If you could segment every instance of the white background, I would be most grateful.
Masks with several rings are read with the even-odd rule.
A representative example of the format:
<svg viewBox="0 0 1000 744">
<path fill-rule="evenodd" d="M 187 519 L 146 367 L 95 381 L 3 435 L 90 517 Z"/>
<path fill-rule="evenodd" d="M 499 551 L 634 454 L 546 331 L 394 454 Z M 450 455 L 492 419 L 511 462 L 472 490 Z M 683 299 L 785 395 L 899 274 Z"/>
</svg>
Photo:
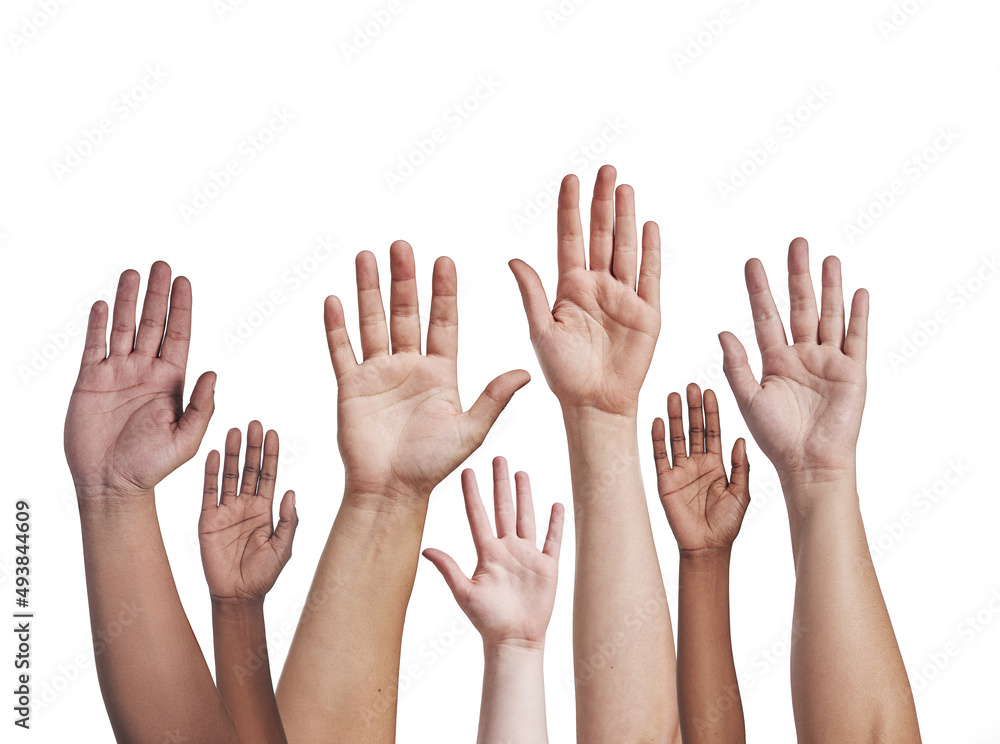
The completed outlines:
<svg viewBox="0 0 1000 744">
<path fill-rule="evenodd" d="M 499 371 L 522 366 L 534 375 L 469 464 L 487 481 L 490 457 L 500 453 L 532 476 L 538 511 L 571 498 L 565 445 L 557 405 L 537 368 L 508 258 L 528 259 L 554 294 L 555 214 L 548 192 L 567 171 L 579 174 L 586 195 L 599 165 L 610 161 L 635 189 L 639 218 L 658 220 L 664 240 L 663 331 L 643 393 L 640 428 L 650 512 L 672 609 L 676 614 L 676 549 L 656 496 L 647 426 L 665 407 L 666 394 L 694 380 L 720 391 L 726 446 L 746 431 L 721 372 L 717 332 L 734 329 L 756 359 L 741 268 L 748 257 L 760 256 L 783 296 L 786 244 L 798 234 L 811 239 L 815 277 L 824 254 L 841 256 L 848 290 L 865 285 L 872 295 L 869 396 L 860 445 L 862 507 L 871 542 L 882 545 L 877 567 L 929 742 L 997 743 L 1000 641 L 997 555 L 995 334 L 1000 279 L 976 274 L 996 254 L 998 5 L 984 0 L 908 2 L 899 16 L 889 0 L 820 4 L 775 0 L 666 4 L 649 2 L 481 3 L 400 0 L 386 27 L 363 26 L 389 4 L 245 1 L 229 8 L 209 0 L 157 3 L 10 1 L 0 11 L 0 169 L 0 292 L 4 301 L 5 476 L 0 583 L 4 612 L 13 607 L 13 502 L 27 496 L 33 504 L 35 718 L 30 741 L 109 741 L 111 736 L 93 668 L 78 519 L 62 448 L 62 421 L 76 372 L 89 304 L 112 293 L 119 272 L 164 259 L 193 282 L 196 313 L 188 385 L 206 368 L 218 371 L 218 408 L 200 454 L 158 488 L 158 509 L 174 575 L 194 628 L 211 659 L 210 609 L 197 550 L 196 527 L 203 456 L 254 417 L 279 431 L 287 454 L 278 485 L 297 489 L 301 519 L 293 559 L 266 602 L 275 677 L 341 495 L 342 472 L 335 444 L 335 385 L 322 330 L 322 298 L 336 292 L 355 319 L 353 255 L 373 249 L 386 273 L 389 242 L 405 237 L 416 252 L 425 315 L 434 256 L 450 254 L 458 266 L 462 323 L 460 383 L 467 406 Z M 734 648 L 751 742 L 793 742 L 787 639 L 794 585 L 785 509 L 769 462 L 751 445 L 753 507 L 737 543 L 732 579 Z M 473 741 L 478 720 L 480 643 L 432 566 L 422 560 L 406 625 L 398 741 Z M 567 549 L 546 655 L 551 741 L 570 742 L 574 728 L 570 631 L 574 551 Z M 455 472 L 433 494 L 424 543 L 451 551 L 468 571 L 475 563 Z M 199 214 L 186 220 L 180 209 L 234 158 L 241 171 Z M 397 185 L 386 180 L 436 127 L 444 140 Z M 295 118 L 250 160 L 245 142 L 268 124 L 276 107 Z M 107 117 L 112 130 L 88 151 L 86 134 Z M 277 289 L 285 300 L 266 317 L 256 306 Z M 853 240 L 844 225 L 858 225 L 860 210 L 876 215 Z M 337 243 L 320 261 L 309 260 L 322 237 Z M 896 180 L 899 192 L 885 209 L 876 200 Z M 735 168 L 753 173 L 724 197 Z M 247 340 L 231 343 L 242 322 L 253 326 Z M 920 328 L 941 311 L 947 322 Z"/>
</svg>

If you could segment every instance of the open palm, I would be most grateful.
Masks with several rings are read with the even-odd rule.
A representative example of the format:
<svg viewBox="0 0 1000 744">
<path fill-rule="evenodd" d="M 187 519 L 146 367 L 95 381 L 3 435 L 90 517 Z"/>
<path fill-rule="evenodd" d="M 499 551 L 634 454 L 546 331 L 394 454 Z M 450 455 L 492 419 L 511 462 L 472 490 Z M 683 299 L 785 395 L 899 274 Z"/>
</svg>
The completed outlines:
<svg viewBox="0 0 1000 744">
<path fill-rule="evenodd" d="M 518 283 L 526 311 L 532 342 L 549 385 L 564 407 L 590 407 L 616 414 L 635 413 L 640 388 L 652 357 L 660 325 L 659 306 L 659 236 L 655 223 L 646 223 L 643 230 L 641 271 L 638 265 L 633 189 L 624 185 L 615 190 L 615 169 L 606 165 L 598 172 L 591 214 L 589 270 L 587 266 L 579 207 L 579 183 L 574 175 L 564 178 L 559 194 L 558 249 L 559 277 L 556 299 L 550 310 L 538 273 L 520 259 L 509 263 Z"/>
<path fill-rule="evenodd" d="M 671 455 L 669 460 L 663 420 L 658 417 L 654 422 L 652 433 L 659 495 L 680 550 L 726 549 L 731 546 L 738 534 L 749 502 L 748 477 L 749 469 L 744 441 L 740 439 L 735 443 L 732 455 L 732 480 L 727 479 L 722 453 L 718 403 L 713 391 L 706 389 L 703 400 L 699 387 L 692 383 L 687 389 L 690 435 L 690 454 L 686 449 L 680 394 L 671 393 L 668 399 L 668 414 Z"/>
<path fill-rule="evenodd" d="M 195 385 L 187 411 L 182 401 L 191 324 L 191 288 L 185 277 L 177 278 L 171 294 L 170 267 L 159 261 L 152 268 L 137 334 L 135 316 L 139 283 L 139 273 L 130 270 L 122 273 L 116 297 L 109 355 L 106 340 L 108 309 L 102 301 L 92 307 L 80 372 L 70 402 L 63 434 L 67 459 L 76 486 L 81 495 L 107 490 L 124 495 L 148 491 L 196 452 L 214 408 L 213 391 L 215 374 L 206 372 Z"/>
<path fill-rule="evenodd" d="M 230 429 L 226 442 L 221 497 L 219 499 L 219 476 L 220 454 L 215 450 L 211 451 L 206 462 L 202 512 L 199 522 L 199 536 L 203 563 L 210 592 L 217 599 L 262 600 L 291 556 L 292 541 L 297 523 L 293 491 L 286 492 L 279 507 L 278 527 L 273 526 L 272 509 L 279 451 L 278 437 L 274 431 L 268 431 L 265 439 L 261 424 L 254 420 L 247 429 L 247 447 L 242 481 L 237 489 L 241 437 L 239 429 Z"/>
<path fill-rule="evenodd" d="M 535 520 L 528 477 L 520 472 L 516 474 L 517 509 L 515 516 L 506 461 L 499 457 L 494 460 L 494 498 L 497 532 L 494 537 L 472 470 L 464 470 L 462 479 L 467 513 L 478 557 L 477 567 L 470 578 L 466 578 L 452 558 L 440 550 L 428 549 L 423 553 L 440 570 L 459 604 L 488 645 L 500 643 L 542 644 L 554 605 L 562 531 L 563 509 L 558 503 L 553 506 L 544 548 L 539 550 L 536 543 Z"/>
<path fill-rule="evenodd" d="M 827 258 L 823 266 L 822 317 L 818 316 L 808 266 L 808 245 L 804 239 L 795 239 L 789 249 L 789 286 L 792 305 L 791 318 L 793 345 L 789 345 L 761 264 L 755 258 L 746 265 L 746 279 L 755 321 L 757 339 L 761 351 L 763 371 L 760 384 L 755 380 L 742 344 L 729 332 L 719 336 L 724 350 L 726 374 L 748 426 L 759 446 L 780 472 L 805 469 L 814 473 L 852 468 L 865 400 L 868 297 L 866 290 L 859 290 L 854 297 L 849 326 L 845 335 L 840 262 L 834 257 Z"/>
<path fill-rule="evenodd" d="M 388 488 L 408 494 L 425 496 L 484 441 L 486 434 L 515 391 L 529 381 L 528 373 L 516 369 L 493 380 L 468 412 L 462 410 L 457 383 L 458 324 L 455 268 L 450 259 L 440 258 L 435 264 L 426 355 L 422 355 L 414 262 L 411 247 L 401 240 L 392 245 L 389 258 L 392 281 L 390 300 L 391 328 L 387 328 L 374 255 L 364 251 L 357 258 L 358 296 L 363 363 L 357 364 L 346 328 L 342 305 L 336 297 L 327 298 L 325 313 L 328 342 L 338 382 L 338 439 L 348 482 L 353 490 L 377 490 Z"/>
</svg>

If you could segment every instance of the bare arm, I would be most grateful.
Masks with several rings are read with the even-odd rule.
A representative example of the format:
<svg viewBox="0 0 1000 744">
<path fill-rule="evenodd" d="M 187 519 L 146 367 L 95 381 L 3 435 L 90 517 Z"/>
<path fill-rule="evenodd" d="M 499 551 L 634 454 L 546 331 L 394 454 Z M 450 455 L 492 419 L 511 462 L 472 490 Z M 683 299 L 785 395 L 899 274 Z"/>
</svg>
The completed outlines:
<svg viewBox="0 0 1000 744">
<path fill-rule="evenodd" d="M 865 399 L 868 293 L 861 289 L 855 294 L 846 333 L 840 262 L 831 256 L 823 263 L 822 314 L 818 313 L 810 274 L 807 242 L 799 237 L 790 244 L 788 259 L 792 345 L 787 340 L 760 261 L 748 261 L 746 278 L 763 365 L 762 384 L 755 379 L 742 344 L 730 333 L 721 334 L 726 374 L 751 433 L 779 472 L 788 509 L 796 576 L 791 659 L 793 709 L 801 742 L 918 742 L 920 738 L 910 687 L 870 556 L 860 511 L 856 481 L 856 449 Z"/>
<path fill-rule="evenodd" d="M 170 737 L 196 742 L 234 742 L 234 730 L 178 597 L 161 538 L 154 503 L 154 485 L 196 453 L 214 408 L 214 375 L 206 372 L 195 385 L 188 408 L 181 409 L 191 321 L 191 290 L 186 278 L 177 278 L 171 291 L 169 266 L 159 261 L 153 266 L 137 334 L 135 314 L 140 276 L 134 270 L 123 273 L 119 284 L 110 339 L 107 344 L 108 306 L 97 302 L 91 312 L 81 370 L 70 404 L 65 427 L 65 452 L 79 499 L 87 587 L 98 677 L 111 723 L 119 742 L 159 744 Z"/>
<path fill-rule="evenodd" d="M 412 590 L 429 496 L 433 488 L 481 444 L 493 423 L 515 391 L 530 379 L 525 371 L 511 371 L 493 380 L 470 410 L 463 411 L 457 388 L 458 315 L 456 271 L 450 259 L 440 258 L 435 264 L 426 354 L 422 353 L 414 261 L 411 246 L 399 240 L 390 248 L 390 324 L 386 323 L 375 257 L 364 251 L 356 259 L 362 364 L 357 362 L 346 328 L 342 305 L 336 297 L 328 298 L 325 308 L 327 339 L 338 384 L 338 441 L 344 462 L 346 486 L 343 502 L 324 549 L 279 683 L 278 701 L 289 739 L 294 744 L 336 741 L 358 743 L 394 741 L 399 659 L 405 611 Z"/>
<path fill-rule="evenodd" d="M 550 307 L 538 275 L 521 260 L 510 262 L 522 295 L 533 345 L 548 382 L 563 408 L 573 486 L 577 557 L 574 609 L 574 640 L 578 739 L 582 742 L 679 740 L 675 687 L 675 659 L 669 611 L 657 560 L 640 471 L 636 422 L 638 394 L 650 363 L 659 329 L 659 235 L 655 223 L 644 224 L 639 265 L 633 189 L 624 185 L 615 190 L 615 169 L 604 165 L 597 176 L 591 213 L 589 269 L 579 210 L 579 183 L 574 175 L 564 178 L 559 195 L 558 242 L 559 276 L 555 303 Z"/>
</svg>

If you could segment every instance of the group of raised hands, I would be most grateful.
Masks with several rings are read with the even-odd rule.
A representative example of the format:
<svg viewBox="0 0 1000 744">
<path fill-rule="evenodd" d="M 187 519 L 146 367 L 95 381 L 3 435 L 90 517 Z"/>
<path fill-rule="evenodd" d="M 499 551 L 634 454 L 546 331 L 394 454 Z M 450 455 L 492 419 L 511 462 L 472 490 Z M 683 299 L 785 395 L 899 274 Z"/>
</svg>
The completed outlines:
<svg viewBox="0 0 1000 744">
<path fill-rule="evenodd" d="M 337 432 L 346 490 L 297 627 L 275 694 L 270 674 L 262 602 L 290 557 L 297 521 L 294 492 L 285 492 L 273 520 L 279 446 L 277 434 L 250 422 L 240 476 L 241 431 L 230 429 L 223 451 L 207 455 L 199 535 L 214 619 L 214 680 L 177 596 L 158 526 L 153 488 L 197 452 L 214 409 L 215 374 L 203 373 L 183 406 L 192 303 L 191 284 L 160 261 L 152 267 L 138 325 L 135 319 L 140 275 L 122 273 L 107 339 L 108 307 L 99 301 L 91 311 L 81 368 L 67 414 L 64 445 L 79 499 L 91 620 L 99 681 L 118 742 L 392 743 L 403 623 L 415 576 L 428 501 L 432 490 L 481 445 L 495 420 L 529 375 L 520 369 L 502 374 L 464 411 L 457 388 L 458 315 L 456 269 L 450 258 L 436 260 L 427 340 L 422 349 L 414 259 L 409 245 L 399 240 L 390 249 L 391 288 L 387 323 L 374 254 L 362 252 L 356 262 L 361 361 L 356 356 L 338 297 L 325 301 L 325 327 L 338 387 Z M 744 721 L 730 639 L 729 574 L 731 552 L 750 499 L 746 442 L 737 439 L 727 475 L 716 394 L 687 386 L 687 436 L 681 395 L 673 392 L 651 430 L 659 496 L 680 552 L 677 651 L 640 473 L 636 404 L 660 330 L 660 241 L 655 222 L 636 229 L 633 191 L 604 165 L 595 184 L 587 256 L 576 176 L 563 179 L 558 202 L 558 285 L 551 306 L 536 272 L 521 260 L 511 261 L 539 363 L 563 410 L 571 468 L 576 541 L 573 638 L 579 743 L 744 742 Z M 806 241 L 796 238 L 789 251 L 790 344 L 759 260 L 747 262 L 746 280 L 763 367 L 759 382 L 737 337 L 721 333 L 725 374 L 751 434 L 778 471 L 788 509 L 796 576 L 791 657 L 792 704 L 800 742 L 917 742 L 920 738 L 910 687 L 870 556 L 860 513 L 855 462 L 866 384 L 867 292 L 856 292 L 846 324 L 839 260 L 831 256 L 823 263 L 821 304 L 817 311 Z M 471 469 L 462 473 L 465 506 L 479 562 L 469 578 L 444 551 L 424 550 L 482 637 L 485 657 L 479 743 L 531 744 L 547 741 L 542 654 L 555 596 L 564 511 L 555 504 L 540 549 L 529 479 L 498 457 L 493 461 L 493 528 Z"/>
</svg>

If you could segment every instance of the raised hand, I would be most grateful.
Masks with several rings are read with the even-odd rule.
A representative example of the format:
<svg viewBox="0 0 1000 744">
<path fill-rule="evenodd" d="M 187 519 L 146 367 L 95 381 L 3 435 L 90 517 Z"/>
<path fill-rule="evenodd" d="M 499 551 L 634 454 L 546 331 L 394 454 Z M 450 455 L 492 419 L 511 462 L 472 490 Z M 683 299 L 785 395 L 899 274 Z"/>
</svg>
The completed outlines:
<svg viewBox="0 0 1000 744">
<path fill-rule="evenodd" d="M 638 264 L 634 198 L 632 188 L 624 184 L 615 191 L 616 169 L 607 165 L 600 168 L 595 185 L 591 213 L 589 270 L 587 264 L 579 206 L 579 181 L 573 174 L 566 177 L 561 184 L 558 208 L 558 281 L 556 298 L 551 310 L 538 274 L 524 262 L 516 259 L 509 262 L 522 296 L 533 345 L 549 385 L 564 408 L 588 408 L 619 415 L 635 415 L 639 390 L 649 366 L 660 327 L 659 299 L 660 247 L 658 228 L 652 221 L 644 224 L 642 236 L 642 261 Z"/>
<path fill-rule="evenodd" d="M 297 522 L 294 491 L 287 491 L 280 502 L 278 525 L 273 527 L 272 510 L 279 452 L 278 436 L 272 429 L 264 436 L 260 422 L 252 420 L 247 431 L 247 444 L 242 481 L 237 488 L 241 442 L 240 429 L 230 429 L 226 440 L 221 497 L 219 499 L 219 451 L 211 450 L 206 461 L 202 511 L 199 523 L 199 538 L 206 577 L 213 599 L 250 601 L 263 600 L 291 555 L 292 542 Z"/>
<path fill-rule="evenodd" d="M 680 551 L 692 551 L 729 549 L 738 534 L 750 499 L 748 487 L 749 468 L 744 439 L 737 439 L 732 452 L 732 479 L 727 479 L 722 453 L 718 402 L 713 390 L 705 390 L 704 399 L 698 386 L 692 382 L 687 388 L 690 435 L 690 453 L 687 452 L 683 426 L 681 397 L 677 392 L 668 396 L 668 413 L 671 456 L 668 460 L 664 421 L 658 417 L 653 423 L 652 436 L 656 464 L 659 495 Z"/>
<path fill-rule="evenodd" d="M 493 462 L 494 498 L 496 533 L 494 537 L 472 469 L 463 470 L 462 481 L 467 514 L 478 557 L 478 564 L 471 578 L 467 578 L 452 558 L 441 550 L 427 549 L 423 553 L 441 572 L 460 606 L 480 633 L 487 647 L 501 644 L 537 647 L 543 646 L 545 633 L 554 605 L 564 511 L 561 504 L 553 504 L 543 550 L 537 548 L 534 512 L 528 476 L 521 471 L 515 474 L 517 508 L 513 504 L 506 460 L 498 456 Z"/>
<path fill-rule="evenodd" d="M 478 447 L 513 394 L 531 378 L 524 370 L 509 371 L 493 380 L 469 410 L 463 413 L 457 385 L 458 321 L 456 270 L 450 258 L 442 257 L 435 262 L 426 354 L 421 354 L 421 336 L 414 260 L 411 246 L 399 240 L 390 247 L 390 325 L 386 324 L 375 256 L 369 252 L 359 253 L 356 263 L 362 363 L 358 364 L 346 329 L 343 309 L 338 297 L 328 297 L 324 310 L 329 348 L 338 383 L 338 436 L 349 491 L 365 493 L 391 493 L 405 497 L 423 498 Z"/>
<path fill-rule="evenodd" d="M 867 388 L 865 370 L 869 300 L 867 290 L 859 289 L 854 296 L 846 336 L 840 261 L 832 255 L 824 261 L 822 279 L 822 313 L 818 315 L 809 268 L 808 243 L 799 237 L 790 243 L 788 259 L 792 344 L 789 345 L 760 260 L 752 259 L 746 264 L 746 279 L 764 371 L 759 385 L 750 367 L 744 347 L 732 333 L 720 333 L 725 372 L 752 435 L 783 478 L 796 478 L 807 473 L 810 479 L 835 479 L 849 473 L 853 479 L 855 453 Z"/>
<path fill-rule="evenodd" d="M 70 402 L 64 433 L 65 454 L 79 495 L 83 498 L 110 493 L 123 498 L 150 491 L 157 483 L 196 453 L 214 409 L 215 374 L 207 371 L 197 381 L 186 410 L 182 400 L 191 328 L 192 293 L 189 281 L 178 276 L 171 292 L 170 267 L 160 260 L 152 266 L 137 332 L 135 314 L 140 276 L 131 269 L 121 275 L 116 297 L 109 347 L 106 341 L 108 306 L 101 300 L 91 310 L 80 372 Z"/>
</svg>

